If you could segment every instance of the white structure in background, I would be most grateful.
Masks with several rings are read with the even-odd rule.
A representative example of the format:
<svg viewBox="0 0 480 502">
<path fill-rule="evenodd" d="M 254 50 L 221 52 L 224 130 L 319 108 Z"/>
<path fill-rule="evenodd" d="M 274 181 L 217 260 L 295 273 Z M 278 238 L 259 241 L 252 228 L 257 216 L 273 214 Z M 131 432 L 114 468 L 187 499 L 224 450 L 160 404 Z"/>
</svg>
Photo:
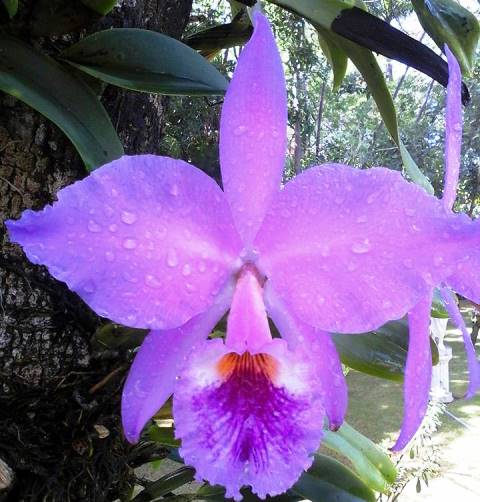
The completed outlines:
<svg viewBox="0 0 480 502">
<path fill-rule="evenodd" d="M 431 384 L 430 395 L 441 402 L 448 403 L 453 401 L 453 396 L 450 391 L 449 380 L 449 363 L 452 358 L 452 349 L 444 344 L 444 337 L 446 333 L 448 319 L 431 318 L 430 331 L 432 337 L 437 345 L 439 353 L 439 362 L 432 370 L 432 380 Z"/>
</svg>

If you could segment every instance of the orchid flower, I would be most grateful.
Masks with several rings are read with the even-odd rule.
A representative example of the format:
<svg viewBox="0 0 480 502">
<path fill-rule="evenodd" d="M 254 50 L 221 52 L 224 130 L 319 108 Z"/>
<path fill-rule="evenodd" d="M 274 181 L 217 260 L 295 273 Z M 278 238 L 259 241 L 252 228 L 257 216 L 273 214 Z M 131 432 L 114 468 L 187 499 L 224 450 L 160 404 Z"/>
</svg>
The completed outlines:
<svg viewBox="0 0 480 502">
<path fill-rule="evenodd" d="M 312 167 L 280 188 L 286 152 L 287 108 L 285 84 L 281 60 L 267 19 L 258 11 L 254 15 L 254 33 L 241 54 L 223 105 L 220 129 L 220 155 L 223 190 L 203 172 L 183 161 L 150 155 L 125 156 L 93 172 L 90 176 L 58 192 L 58 201 L 39 212 L 25 211 L 20 220 L 7 222 L 12 240 L 22 245 L 31 262 L 47 265 L 52 275 L 68 284 L 100 315 L 129 326 L 151 329 L 136 356 L 123 391 L 122 416 L 126 439 L 136 443 L 144 426 L 172 394 L 175 425 L 185 462 L 195 467 L 198 478 L 226 486 L 226 496 L 241 499 L 240 488 L 248 484 L 261 497 L 283 493 L 308 468 L 321 441 L 324 417 L 334 431 L 342 424 L 347 404 L 347 390 L 339 359 L 329 332 L 362 333 L 410 313 L 410 348 L 406 373 L 406 414 L 398 447 L 410 439 L 421 421 L 430 383 L 428 329 L 431 291 L 443 283 L 480 302 L 480 225 L 450 211 L 457 177 L 460 134 L 458 130 L 459 91 L 457 83 L 450 85 L 447 139 L 447 187 L 443 203 L 401 177 L 400 173 L 384 168 L 361 170 L 335 163 Z M 228 310 L 226 339 L 206 339 Z M 276 324 L 282 338 L 271 338 L 267 315 Z M 450 55 L 453 79 L 459 80 L 458 67 Z"/>
</svg>

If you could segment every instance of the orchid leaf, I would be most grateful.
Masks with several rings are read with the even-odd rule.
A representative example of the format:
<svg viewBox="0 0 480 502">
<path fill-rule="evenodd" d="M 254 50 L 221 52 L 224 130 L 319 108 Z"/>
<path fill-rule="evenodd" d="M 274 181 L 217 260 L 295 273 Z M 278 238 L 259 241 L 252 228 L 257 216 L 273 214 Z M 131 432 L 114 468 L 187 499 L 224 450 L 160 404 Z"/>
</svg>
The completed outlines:
<svg viewBox="0 0 480 502">
<path fill-rule="evenodd" d="M 395 481 L 397 475 L 395 467 L 387 454 L 383 451 L 376 444 L 356 430 L 345 422 L 337 432 L 326 431 L 322 444 L 346 457 L 352 464 L 354 469 L 359 477 L 372 489 L 381 492 L 386 492 L 389 485 Z"/>
<path fill-rule="evenodd" d="M 291 489 L 292 492 L 314 502 L 336 501 L 345 502 L 375 501 L 375 495 L 373 491 L 350 470 L 341 463 L 325 455 L 315 454 L 312 466 L 300 478 Z"/>
<path fill-rule="evenodd" d="M 2 0 L 2 2 L 10 18 L 13 18 L 16 14 L 18 10 L 18 0 Z"/>
<path fill-rule="evenodd" d="M 198 32 L 188 37 L 185 41 L 191 48 L 199 51 L 205 57 L 210 59 L 221 50 L 227 48 L 242 45 L 248 41 L 253 31 L 251 24 L 243 22 L 239 19 L 235 19 L 230 23 L 216 26 Z"/>
<path fill-rule="evenodd" d="M 140 346 L 148 332 L 149 331 L 135 328 L 131 328 L 115 323 L 107 323 L 98 328 L 94 334 L 93 340 L 95 347 L 113 350 L 122 350 L 133 349 Z"/>
<path fill-rule="evenodd" d="M 161 445 L 170 448 L 178 448 L 180 445 L 180 441 L 175 438 L 174 431 L 174 427 L 160 427 L 156 425 L 152 425 L 148 430 L 148 439 Z"/>
<path fill-rule="evenodd" d="M 66 71 L 52 59 L 19 40 L 2 34 L 0 38 L 0 89 L 18 98 L 50 119 L 70 138 L 89 171 L 119 157 L 124 153 L 119 139 L 103 106 L 91 90 L 83 83 Z"/>
<path fill-rule="evenodd" d="M 415 11 L 422 26 L 443 52 L 444 44 L 447 44 L 454 54 L 458 61 L 464 73 L 471 74 L 474 65 L 475 51 L 479 38 L 480 30 L 478 20 L 474 15 L 454 0 L 412 0 L 412 4 Z"/>
<path fill-rule="evenodd" d="M 338 0 L 269 0 L 273 3 L 299 15 L 310 21 L 314 26 L 319 26 L 332 32 L 361 46 L 408 65 L 426 74 L 446 87 L 448 80 L 448 65 L 443 59 L 425 45 L 364 10 L 363 3 L 359 0 L 344 1 Z M 467 88 L 463 86 L 463 102 L 468 102 L 469 98 Z"/>
<path fill-rule="evenodd" d="M 338 90 L 345 76 L 348 62 L 348 57 L 344 50 L 339 47 L 332 39 L 328 30 L 317 25 L 317 32 L 319 41 L 322 51 L 329 62 L 330 66 L 332 67 L 334 79 L 333 82 L 333 91 Z"/>
<path fill-rule="evenodd" d="M 166 475 L 155 481 L 148 484 L 143 491 L 140 492 L 133 500 L 133 502 L 150 502 L 166 495 L 176 489 L 194 480 L 194 474 L 195 472 L 193 468 L 183 466 L 178 469 Z"/>
<path fill-rule="evenodd" d="M 115 6 L 117 4 L 117 0 L 81 0 L 84 5 L 98 13 L 104 15 L 108 14 Z"/>
<path fill-rule="evenodd" d="M 347 334 L 333 334 L 333 340 L 340 355 L 342 363 L 354 369 L 374 376 L 399 382 L 403 381 L 408 345 L 408 326 L 406 322 L 399 320 L 390 322 L 370 333 L 353 335 Z M 434 341 L 430 340 L 432 355 L 432 365 L 438 364 L 439 357 L 438 350 Z"/>
<path fill-rule="evenodd" d="M 433 193 L 433 188 L 427 177 L 421 172 L 403 143 L 400 138 L 396 110 L 389 90 L 382 71 L 375 57 L 372 52 L 344 38 L 332 33 L 331 37 L 335 43 L 342 48 L 354 64 L 365 80 L 379 111 L 385 125 L 393 140 L 399 148 L 405 170 L 408 176 L 417 184 L 421 186 L 429 193 Z"/>
<path fill-rule="evenodd" d="M 101 31 L 89 36 L 62 52 L 60 57 L 72 65 L 93 76 L 111 84 L 138 91 L 175 95 L 216 95 L 225 93 L 227 81 L 217 69 L 190 47 L 168 36 L 148 30 L 126 28 Z"/>
</svg>

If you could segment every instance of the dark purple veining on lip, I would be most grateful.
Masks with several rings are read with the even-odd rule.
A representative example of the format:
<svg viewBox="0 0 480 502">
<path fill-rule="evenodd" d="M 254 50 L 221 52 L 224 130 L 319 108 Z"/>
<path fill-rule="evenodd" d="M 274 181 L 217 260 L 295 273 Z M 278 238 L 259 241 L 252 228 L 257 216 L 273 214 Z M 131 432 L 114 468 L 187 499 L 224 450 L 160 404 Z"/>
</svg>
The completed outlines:
<svg viewBox="0 0 480 502">
<path fill-rule="evenodd" d="M 204 421 L 203 446 L 211 450 L 214 457 L 225 443 L 216 441 L 219 435 L 232 440 L 231 453 L 235 462 L 243 463 L 248 462 L 257 472 L 265 468 L 268 463 L 269 443 L 281 456 L 288 456 L 302 435 L 296 423 L 296 416 L 309 407 L 307 400 L 295 399 L 285 389 L 274 384 L 276 373 L 276 360 L 267 354 L 251 355 L 247 352 L 242 355 L 231 353 L 223 357 L 219 364 L 220 372 L 227 377 L 218 387 L 210 387 L 193 397 L 192 408 Z M 230 419 L 225 421 L 218 420 L 230 414 Z"/>
</svg>

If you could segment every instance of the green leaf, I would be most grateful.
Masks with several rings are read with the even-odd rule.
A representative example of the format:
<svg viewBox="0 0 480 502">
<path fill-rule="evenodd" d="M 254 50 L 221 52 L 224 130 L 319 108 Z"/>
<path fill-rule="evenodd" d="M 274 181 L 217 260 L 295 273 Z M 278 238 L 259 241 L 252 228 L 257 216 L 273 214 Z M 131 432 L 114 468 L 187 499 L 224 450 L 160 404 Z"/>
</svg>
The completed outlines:
<svg viewBox="0 0 480 502">
<path fill-rule="evenodd" d="M 18 0 L 2 0 L 2 2 L 4 6 L 7 11 L 10 18 L 13 18 L 16 14 L 18 10 Z"/>
<path fill-rule="evenodd" d="M 114 323 L 107 323 L 98 328 L 95 332 L 93 337 L 94 349 L 105 349 L 124 350 L 133 349 L 140 346 L 148 332 L 147 330 L 126 327 L 122 325 Z"/>
<path fill-rule="evenodd" d="M 433 297 L 431 313 L 431 317 L 444 319 L 448 319 L 449 315 L 444 306 L 439 290 L 437 288 L 434 290 Z"/>
<path fill-rule="evenodd" d="M 150 502 L 158 499 L 178 488 L 194 480 L 194 469 L 189 467 L 181 467 L 175 471 L 164 476 L 156 481 L 149 483 L 144 490 L 137 495 L 133 500 L 133 502 Z"/>
<path fill-rule="evenodd" d="M 428 179 L 420 170 L 403 144 L 400 138 L 396 112 L 392 98 L 384 77 L 375 57 L 371 51 L 337 34 L 330 30 L 332 23 L 342 11 L 347 13 L 355 4 L 362 10 L 363 4 L 360 0 L 348 2 L 342 2 L 338 0 L 269 0 L 312 21 L 321 38 L 327 36 L 331 44 L 335 44 L 338 48 L 350 58 L 365 80 L 390 135 L 399 148 L 403 164 L 408 175 L 413 181 L 421 186 L 429 193 L 433 193 L 433 188 Z M 369 37 L 369 33 L 365 33 L 366 41 Z M 375 20 L 374 16 L 369 16 Z"/>
<path fill-rule="evenodd" d="M 320 45 L 323 52 L 333 70 L 334 79 L 333 86 L 333 91 L 338 90 L 345 76 L 348 63 L 348 56 L 332 39 L 328 30 L 317 25 L 317 32 Z"/>
<path fill-rule="evenodd" d="M 107 114 L 101 103 L 89 88 L 66 71 L 52 59 L 19 40 L 5 35 L 0 35 L 0 89 L 23 101 L 53 121 L 71 140 L 89 170 L 96 168 L 123 155 L 123 148 Z"/>
<path fill-rule="evenodd" d="M 81 0 L 84 5 L 98 13 L 102 15 L 107 15 L 115 6 L 118 0 Z"/>
<path fill-rule="evenodd" d="M 227 48 L 245 44 L 250 38 L 254 28 L 249 24 L 244 22 L 240 19 L 236 19 L 230 23 L 216 26 L 198 32 L 188 37 L 185 41 L 190 47 L 201 52 L 204 56 L 212 53 L 216 54 L 221 50 Z"/>
<path fill-rule="evenodd" d="M 441 50 L 444 51 L 444 44 L 447 44 L 455 55 L 464 73 L 471 74 L 474 64 L 475 54 L 480 32 L 479 24 L 477 18 L 470 12 L 454 0 L 412 0 L 412 4 L 422 26 L 425 30 L 432 38 Z"/>
<path fill-rule="evenodd" d="M 133 90 L 176 95 L 214 95 L 223 94 L 227 87 L 227 81 L 217 69 L 190 47 L 168 36 L 148 30 L 126 28 L 101 31 L 89 36 L 62 52 L 60 57 L 64 60 L 87 73 L 108 83 Z"/>
<path fill-rule="evenodd" d="M 175 439 L 174 431 L 174 427 L 160 427 L 156 425 L 152 425 L 148 430 L 148 439 L 161 445 L 167 447 L 174 448 L 178 448 L 180 445 L 180 441 Z"/>
<path fill-rule="evenodd" d="M 346 53 L 363 77 L 376 104 L 385 125 L 393 140 L 399 148 L 405 170 L 409 177 L 416 183 L 421 186 L 429 193 L 433 193 L 433 188 L 427 177 L 421 172 L 404 145 L 400 138 L 395 106 L 382 71 L 375 57 L 372 52 L 344 38 L 332 33 L 331 37 Z"/>
<path fill-rule="evenodd" d="M 291 489 L 291 491 L 313 502 L 357 502 L 366 501 L 371 502 L 375 501 L 375 496 L 373 491 L 369 488 L 349 469 L 339 462 L 327 456 L 316 454 L 311 468 L 305 473 L 300 478 Z"/>
<path fill-rule="evenodd" d="M 399 382 L 403 381 L 408 345 L 408 326 L 406 322 L 401 320 L 388 322 L 383 326 L 372 332 L 365 334 L 334 334 L 333 339 L 340 356 L 342 363 L 354 369 L 374 376 Z M 430 340 L 432 355 L 432 365 L 438 364 L 438 349 L 434 341 Z"/>
<path fill-rule="evenodd" d="M 387 454 L 380 449 L 376 444 L 345 422 L 337 432 L 326 431 L 322 444 L 335 451 L 343 455 L 349 459 L 358 475 L 368 486 L 374 490 L 382 492 L 386 492 L 389 485 L 395 481 L 397 473 L 395 467 Z"/>
</svg>

